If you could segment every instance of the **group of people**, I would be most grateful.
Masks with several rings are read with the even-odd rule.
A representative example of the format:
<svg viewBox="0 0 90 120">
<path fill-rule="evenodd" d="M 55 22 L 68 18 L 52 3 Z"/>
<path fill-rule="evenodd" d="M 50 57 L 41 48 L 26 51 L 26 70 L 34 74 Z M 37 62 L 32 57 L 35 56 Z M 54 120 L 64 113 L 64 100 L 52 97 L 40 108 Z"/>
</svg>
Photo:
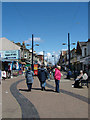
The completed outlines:
<svg viewBox="0 0 90 120">
<path fill-rule="evenodd" d="M 38 71 L 38 78 L 40 82 L 41 89 L 42 91 L 45 90 L 46 82 L 46 81 L 48 78 L 48 70 L 44 68 L 44 65 L 41 65 Z M 27 86 L 28 87 L 28 91 L 31 91 L 32 86 L 34 77 L 34 74 L 32 70 L 31 71 L 31 67 L 28 67 L 28 70 L 26 72 L 26 76 L 25 74 Z M 60 73 L 61 66 L 57 66 L 55 69 L 54 78 L 55 79 L 56 91 L 57 93 L 61 92 L 59 90 L 59 84 L 61 77 L 61 71 Z"/>
<path fill-rule="evenodd" d="M 50 67 L 46 67 L 48 74 L 48 80 L 53 79 L 54 79 L 55 70 L 55 66 L 48 66 Z"/>
<path fill-rule="evenodd" d="M 40 82 L 41 89 L 42 91 L 45 90 L 46 82 L 46 81 L 48 78 L 48 73 L 49 75 L 48 69 L 46 69 L 45 70 L 44 65 L 41 65 L 39 69 L 38 70 L 38 76 L 37 76 Z M 54 68 L 55 72 L 54 70 L 54 78 L 56 87 L 55 88 L 57 93 L 61 92 L 60 91 L 59 87 L 59 83 L 61 78 L 61 74 L 60 69 L 61 71 L 61 66 L 58 66 Z M 34 77 L 34 74 L 31 68 L 32 67 L 28 67 L 28 70 L 26 72 L 26 76 L 25 74 L 27 86 L 28 87 L 28 91 L 31 91 L 32 86 Z M 88 76 L 86 72 L 81 70 L 80 73 L 80 75 L 76 77 L 74 84 L 71 85 L 76 88 L 80 87 L 80 82 L 83 78 L 83 80 L 87 80 L 88 78 Z"/>
</svg>

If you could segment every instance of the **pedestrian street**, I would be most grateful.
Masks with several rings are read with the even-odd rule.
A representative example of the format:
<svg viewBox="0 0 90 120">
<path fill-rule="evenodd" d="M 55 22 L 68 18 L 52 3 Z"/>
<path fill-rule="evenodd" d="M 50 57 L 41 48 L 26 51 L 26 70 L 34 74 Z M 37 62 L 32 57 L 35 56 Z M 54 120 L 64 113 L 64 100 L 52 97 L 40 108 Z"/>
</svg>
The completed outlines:
<svg viewBox="0 0 90 120">
<path fill-rule="evenodd" d="M 32 87 L 32 91 L 30 92 L 27 91 L 27 87 L 26 82 L 24 76 L 18 76 L 17 78 L 7 79 L 9 80 L 2 81 L 2 118 L 88 118 L 88 91 L 87 87 L 79 88 L 81 89 L 76 88 L 72 88 L 71 84 L 72 86 L 73 81 L 67 80 L 69 81 L 63 82 L 66 79 L 62 79 L 60 83 L 60 93 L 55 93 L 55 85 L 53 81 L 48 81 L 47 79 L 46 89 L 45 91 L 41 91 L 41 89 L 39 81 L 37 77 L 35 77 L 34 82 Z"/>
</svg>

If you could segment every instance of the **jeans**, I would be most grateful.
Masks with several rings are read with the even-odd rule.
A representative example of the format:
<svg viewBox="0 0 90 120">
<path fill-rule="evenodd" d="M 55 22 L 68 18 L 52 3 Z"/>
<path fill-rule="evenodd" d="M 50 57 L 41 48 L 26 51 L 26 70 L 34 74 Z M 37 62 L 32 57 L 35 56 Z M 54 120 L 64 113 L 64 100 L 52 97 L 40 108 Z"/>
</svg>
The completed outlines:
<svg viewBox="0 0 90 120">
<path fill-rule="evenodd" d="M 41 89 L 42 87 L 45 88 L 46 82 L 42 83 L 40 83 L 41 85 Z"/>
<path fill-rule="evenodd" d="M 30 84 L 27 84 L 29 92 L 30 90 L 31 92 L 32 84 L 33 83 L 28 83 Z"/>
<path fill-rule="evenodd" d="M 48 79 L 50 79 L 50 74 L 48 72 Z"/>
<path fill-rule="evenodd" d="M 55 80 L 56 88 L 56 92 L 60 92 L 59 89 L 59 84 L 60 80 Z"/>
</svg>

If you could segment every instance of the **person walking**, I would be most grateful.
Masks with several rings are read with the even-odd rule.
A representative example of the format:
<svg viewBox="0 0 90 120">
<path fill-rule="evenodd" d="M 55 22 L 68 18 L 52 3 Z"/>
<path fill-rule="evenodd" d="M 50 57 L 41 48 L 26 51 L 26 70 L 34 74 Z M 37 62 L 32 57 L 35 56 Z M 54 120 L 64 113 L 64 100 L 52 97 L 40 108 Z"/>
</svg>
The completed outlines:
<svg viewBox="0 0 90 120">
<path fill-rule="evenodd" d="M 61 66 L 57 66 L 57 68 L 55 68 L 55 73 L 54 77 L 56 86 L 56 92 L 59 93 L 60 92 L 59 88 L 59 84 L 61 77 L 61 71 L 60 73 Z"/>
<path fill-rule="evenodd" d="M 31 91 L 33 80 L 34 73 L 33 72 L 31 69 L 31 67 L 28 67 L 28 71 L 27 69 L 26 74 L 25 76 L 26 78 L 26 82 L 28 89 L 28 91 Z"/>
<path fill-rule="evenodd" d="M 41 68 L 38 72 L 38 78 L 40 82 L 42 92 L 44 89 L 45 91 L 46 80 L 48 77 L 47 78 L 48 74 L 46 69 L 44 69 L 44 65 L 41 65 Z"/>
</svg>

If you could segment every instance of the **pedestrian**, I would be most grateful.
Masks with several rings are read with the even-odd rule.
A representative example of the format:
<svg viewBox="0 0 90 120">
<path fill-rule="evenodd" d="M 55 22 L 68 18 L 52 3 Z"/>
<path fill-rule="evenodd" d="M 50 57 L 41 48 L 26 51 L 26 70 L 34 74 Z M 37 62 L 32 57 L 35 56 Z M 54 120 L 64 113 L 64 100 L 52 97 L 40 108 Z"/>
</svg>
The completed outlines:
<svg viewBox="0 0 90 120">
<path fill-rule="evenodd" d="M 61 71 L 60 73 L 61 66 L 57 66 L 57 68 L 55 68 L 55 73 L 54 77 L 56 86 L 56 92 L 59 93 L 60 92 L 59 89 L 59 84 L 61 77 Z"/>
<path fill-rule="evenodd" d="M 53 78 L 55 74 L 55 66 L 53 66 Z"/>
<path fill-rule="evenodd" d="M 72 73 L 70 69 L 69 68 L 67 75 L 67 79 L 70 79 L 72 75 Z"/>
<path fill-rule="evenodd" d="M 25 77 L 26 77 L 26 82 L 28 89 L 28 91 L 31 91 L 32 86 L 33 82 L 33 78 L 34 74 L 32 70 L 31 71 L 31 67 L 28 67 L 28 71 L 27 69 Z"/>
<path fill-rule="evenodd" d="M 38 72 L 38 76 L 40 83 L 42 92 L 44 89 L 45 91 L 46 79 L 48 78 L 48 74 L 46 69 L 44 69 L 44 65 L 41 65 L 41 68 Z"/>
<path fill-rule="evenodd" d="M 85 69 L 83 72 L 83 80 L 87 80 L 88 79 L 88 75 Z"/>
<path fill-rule="evenodd" d="M 87 85 L 87 89 L 89 87 L 88 84 L 88 75 L 85 69 L 83 72 L 83 76 L 80 82 L 81 82 L 81 88 L 85 83 Z"/>
<path fill-rule="evenodd" d="M 47 68 L 48 80 L 50 80 L 50 67 L 47 66 Z"/>
</svg>

